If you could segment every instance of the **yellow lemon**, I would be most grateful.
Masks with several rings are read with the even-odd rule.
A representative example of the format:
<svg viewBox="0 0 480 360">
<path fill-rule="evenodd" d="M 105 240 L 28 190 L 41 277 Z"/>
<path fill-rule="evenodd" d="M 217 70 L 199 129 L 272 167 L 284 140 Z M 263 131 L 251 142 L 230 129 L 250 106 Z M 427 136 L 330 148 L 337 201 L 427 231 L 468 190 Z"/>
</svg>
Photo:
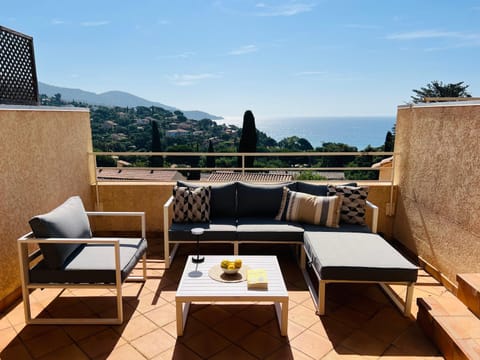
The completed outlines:
<svg viewBox="0 0 480 360">
<path fill-rule="evenodd" d="M 221 268 L 225 269 L 229 267 L 228 266 L 230 262 L 229 260 L 222 260 L 221 264 Z"/>
<path fill-rule="evenodd" d="M 235 264 L 235 268 L 239 269 L 240 267 L 241 269 L 242 264 L 242 260 L 240 259 L 236 259 L 234 263 Z"/>
<path fill-rule="evenodd" d="M 232 262 L 231 261 L 228 265 L 227 269 L 230 270 L 235 270 L 235 264 Z"/>
</svg>

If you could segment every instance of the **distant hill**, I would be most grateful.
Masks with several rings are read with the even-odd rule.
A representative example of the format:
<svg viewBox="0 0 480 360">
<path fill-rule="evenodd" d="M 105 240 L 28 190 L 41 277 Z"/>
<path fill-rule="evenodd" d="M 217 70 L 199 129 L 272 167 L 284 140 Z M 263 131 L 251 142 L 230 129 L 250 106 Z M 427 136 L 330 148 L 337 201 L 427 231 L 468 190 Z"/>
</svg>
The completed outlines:
<svg viewBox="0 0 480 360">
<path fill-rule="evenodd" d="M 206 118 L 213 120 L 218 120 L 223 118 L 221 117 L 200 111 L 187 111 L 156 102 L 150 101 L 126 92 L 118 91 L 110 91 L 99 94 L 78 89 L 59 87 L 39 82 L 39 93 L 51 97 L 58 93 L 60 93 L 63 100 L 83 102 L 93 105 L 129 107 L 142 106 L 149 107 L 154 106 L 163 108 L 166 110 L 173 111 L 178 110 L 182 111 L 187 118 L 198 120 Z"/>
</svg>

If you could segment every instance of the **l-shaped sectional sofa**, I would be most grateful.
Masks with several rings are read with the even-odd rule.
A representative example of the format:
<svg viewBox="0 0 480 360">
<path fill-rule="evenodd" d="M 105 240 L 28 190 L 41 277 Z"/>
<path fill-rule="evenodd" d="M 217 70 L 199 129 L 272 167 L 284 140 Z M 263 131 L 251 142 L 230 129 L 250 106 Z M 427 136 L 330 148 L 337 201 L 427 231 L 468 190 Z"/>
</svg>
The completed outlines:
<svg viewBox="0 0 480 360">
<path fill-rule="evenodd" d="M 204 232 L 200 239 L 201 243 L 232 243 L 234 255 L 239 255 L 239 245 L 250 243 L 260 243 L 272 245 L 293 244 L 298 250 L 300 265 L 317 307 L 318 314 L 323 315 L 325 311 L 325 296 L 326 284 L 336 282 L 356 282 L 379 283 L 406 316 L 410 315 L 414 287 L 417 277 L 418 268 L 401 254 L 377 233 L 378 208 L 370 202 L 364 202 L 371 212 L 371 226 L 339 222 L 339 227 L 330 227 L 283 220 L 279 216 L 279 210 L 285 200 L 285 192 L 308 194 L 315 198 L 328 196 L 329 186 L 302 182 L 297 182 L 269 185 L 260 185 L 241 182 L 233 182 L 224 184 L 206 184 L 209 194 L 208 221 L 191 221 L 175 222 L 172 218 L 175 199 L 173 194 L 164 205 L 164 242 L 165 264 L 168 269 L 179 244 L 194 243 L 198 239 L 190 232 L 194 228 L 203 228 Z M 399 284 L 407 286 L 405 301 L 400 300 L 391 290 L 388 284 Z M 318 297 L 306 270 L 306 265 L 311 266 L 319 281 Z M 188 183 L 179 181 L 176 187 L 193 190 L 203 186 L 199 183 Z M 354 189 L 357 184 L 346 184 Z"/>
</svg>

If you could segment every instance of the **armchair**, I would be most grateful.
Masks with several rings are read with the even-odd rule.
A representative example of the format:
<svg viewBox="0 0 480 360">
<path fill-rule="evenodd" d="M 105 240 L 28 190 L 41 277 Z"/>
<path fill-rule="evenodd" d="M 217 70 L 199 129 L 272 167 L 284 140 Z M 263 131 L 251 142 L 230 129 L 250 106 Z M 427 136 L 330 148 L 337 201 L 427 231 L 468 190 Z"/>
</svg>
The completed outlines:
<svg viewBox="0 0 480 360">
<path fill-rule="evenodd" d="M 85 211 L 81 199 L 76 196 L 70 198 L 64 203 L 49 213 L 36 216 L 30 220 L 31 232 L 21 237 L 17 240 L 18 245 L 25 317 L 26 324 L 123 324 L 122 284 L 127 280 L 146 280 L 146 251 L 147 247 L 144 212 L 95 212 Z M 116 301 L 117 317 L 111 318 L 32 318 L 30 303 L 30 290 L 38 288 L 101 288 L 114 289 L 116 293 Z M 141 221 L 141 238 L 92 237 L 88 216 L 132 216 L 139 217 Z M 142 276 L 134 277 L 129 275 L 140 260 L 142 260 Z M 29 255 L 28 244 L 35 244 L 40 247 Z"/>
</svg>

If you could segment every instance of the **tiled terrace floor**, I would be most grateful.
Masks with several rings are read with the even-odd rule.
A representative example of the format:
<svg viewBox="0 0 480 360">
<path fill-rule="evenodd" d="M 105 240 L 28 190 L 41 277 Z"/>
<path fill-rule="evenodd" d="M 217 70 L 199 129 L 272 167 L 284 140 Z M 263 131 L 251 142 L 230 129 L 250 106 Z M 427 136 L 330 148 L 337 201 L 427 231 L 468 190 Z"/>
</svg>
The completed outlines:
<svg viewBox="0 0 480 360">
<path fill-rule="evenodd" d="M 301 273 L 289 248 L 284 246 L 276 252 L 290 295 L 288 337 L 280 336 L 273 305 L 238 305 L 204 304 L 192 305 L 183 337 L 177 338 L 175 319 L 175 291 L 184 266 L 185 256 L 193 248 L 182 246 L 171 268 L 165 272 L 163 264 L 154 258 L 159 258 L 153 238 L 150 242 L 149 280 L 145 283 L 126 283 L 124 287 L 126 321 L 120 326 L 25 326 L 23 316 L 23 306 L 21 302 L 0 317 L 0 359 L 173 359 L 334 359 L 442 359 L 438 351 L 424 335 L 413 319 L 405 319 L 376 285 L 331 284 L 327 288 L 327 316 L 315 316 L 314 306 Z M 47 314 L 57 315 L 73 311 L 77 314 L 111 314 L 113 300 L 99 297 L 107 291 L 83 291 L 74 290 L 64 292 L 60 298 L 46 308 Z M 447 291 L 421 270 L 414 297 L 441 296 Z M 37 313 L 57 295 L 57 291 L 37 290 L 30 296 Z M 246 246 L 240 251 L 251 254 L 258 253 L 271 254 L 271 248 Z M 230 254 L 233 249 L 216 247 L 204 251 Z"/>
</svg>

